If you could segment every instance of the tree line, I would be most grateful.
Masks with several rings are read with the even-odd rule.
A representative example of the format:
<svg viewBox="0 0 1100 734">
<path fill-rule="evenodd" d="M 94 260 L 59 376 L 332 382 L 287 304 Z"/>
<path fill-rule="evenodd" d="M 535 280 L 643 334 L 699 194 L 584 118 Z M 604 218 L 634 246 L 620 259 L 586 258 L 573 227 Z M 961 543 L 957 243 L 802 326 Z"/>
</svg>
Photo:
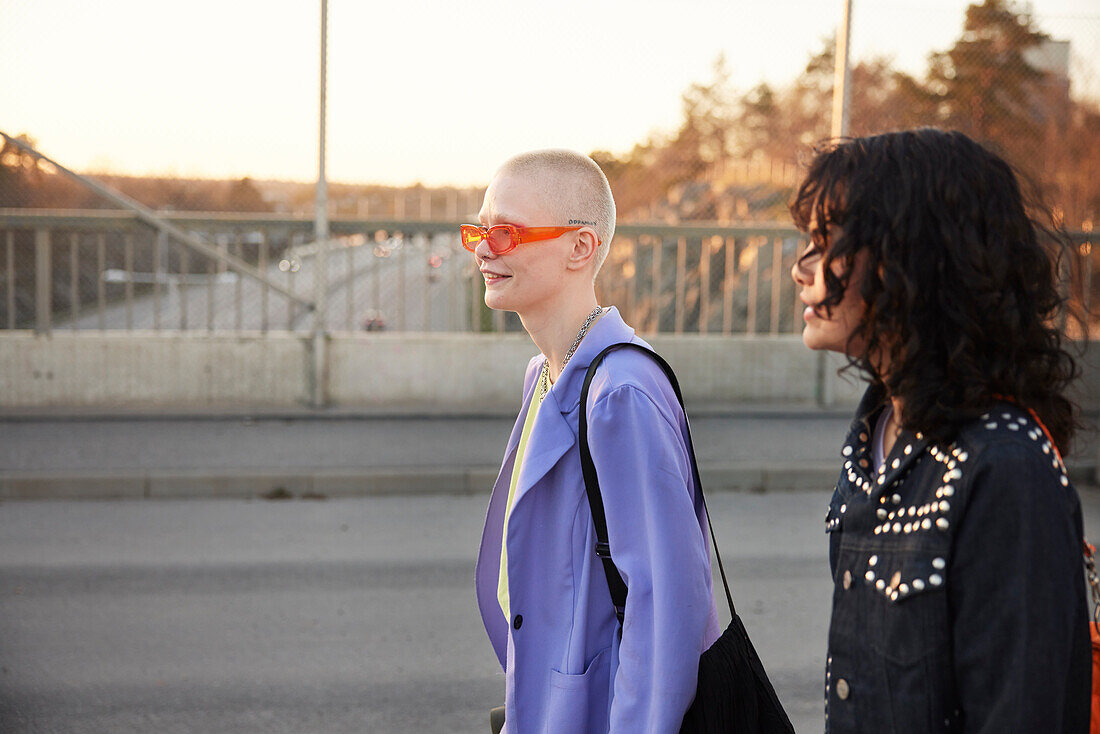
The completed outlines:
<svg viewBox="0 0 1100 734">
<path fill-rule="evenodd" d="M 856 62 L 851 69 L 850 136 L 860 136 L 920 126 L 959 130 L 997 151 L 1013 164 L 1033 194 L 1041 198 L 1069 228 L 1089 227 L 1100 209 L 1100 180 L 1093 173 L 1100 169 L 1100 107 L 1096 100 L 1074 98 L 1067 75 L 1050 69 L 1043 56 L 1066 51 L 1043 32 L 1025 8 L 1009 0 L 985 0 L 967 7 L 961 33 L 951 48 L 931 53 L 922 79 L 895 68 L 889 58 L 873 58 Z M 716 59 L 711 81 L 691 85 L 682 96 L 682 123 L 672 134 L 654 135 L 622 155 L 597 150 L 593 155 L 609 175 L 624 217 L 688 220 L 721 218 L 722 202 L 731 196 L 754 195 L 752 187 L 730 184 L 725 172 L 731 161 L 758 160 L 795 165 L 830 134 L 834 70 L 834 42 L 830 39 L 808 59 L 805 69 L 792 83 L 779 89 L 764 82 L 739 95 L 732 87 L 725 58 Z M 761 196 L 756 189 L 755 219 L 785 218 L 785 197 Z M 772 180 L 770 188 L 783 189 L 783 182 Z"/>
</svg>

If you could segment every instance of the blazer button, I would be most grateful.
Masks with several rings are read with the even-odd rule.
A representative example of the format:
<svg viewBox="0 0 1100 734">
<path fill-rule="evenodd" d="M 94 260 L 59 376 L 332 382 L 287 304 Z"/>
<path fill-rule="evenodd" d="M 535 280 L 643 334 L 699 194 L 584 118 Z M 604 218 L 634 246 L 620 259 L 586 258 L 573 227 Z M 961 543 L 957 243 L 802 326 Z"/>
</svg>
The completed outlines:
<svg viewBox="0 0 1100 734">
<path fill-rule="evenodd" d="M 840 678 L 836 684 L 836 692 L 839 699 L 846 700 L 850 697 L 850 687 L 846 679 Z"/>
<path fill-rule="evenodd" d="M 852 581 L 852 575 L 850 570 L 845 570 L 843 577 L 843 588 L 846 590 L 850 588 Z"/>
<path fill-rule="evenodd" d="M 521 614 L 517 614 L 514 619 L 513 623 L 514 629 L 519 630 L 523 623 L 523 618 Z"/>
</svg>

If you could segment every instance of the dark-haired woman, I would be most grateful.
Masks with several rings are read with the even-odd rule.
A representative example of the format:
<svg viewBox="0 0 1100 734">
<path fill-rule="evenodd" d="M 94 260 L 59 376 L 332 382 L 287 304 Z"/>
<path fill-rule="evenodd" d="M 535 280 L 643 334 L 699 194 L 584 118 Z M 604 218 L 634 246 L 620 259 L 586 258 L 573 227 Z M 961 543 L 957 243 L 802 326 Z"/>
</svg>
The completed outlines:
<svg viewBox="0 0 1100 734">
<path fill-rule="evenodd" d="M 1057 244 L 1026 213 L 1017 181 L 1009 165 L 962 134 L 925 129 L 841 141 L 819 150 L 791 205 L 794 220 L 811 238 L 792 271 L 804 304 L 806 346 L 844 353 L 870 383 L 842 449 L 843 469 L 826 516 L 834 590 L 826 673 L 826 729 L 833 734 L 853 732 L 1087 732 L 1091 673 L 1082 554 L 1083 532 L 1079 499 L 1061 460 L 1074 431 L 1073 407 L 1063 393 L 1077 371 L 1057 326 L 1065 304 L 1056 289 Z"/>
</svg>

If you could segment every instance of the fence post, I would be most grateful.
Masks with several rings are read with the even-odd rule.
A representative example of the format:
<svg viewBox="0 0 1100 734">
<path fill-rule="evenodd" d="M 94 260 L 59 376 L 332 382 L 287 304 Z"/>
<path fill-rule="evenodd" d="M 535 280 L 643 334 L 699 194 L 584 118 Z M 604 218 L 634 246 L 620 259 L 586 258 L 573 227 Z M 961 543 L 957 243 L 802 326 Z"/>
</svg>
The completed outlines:
<svg viewBox="0 0 1100 734">
<path fill-rule="evenodd" d="M 80 309 L 79 280 L 79 263 L 78 248 L 80 235 L 76 232 L 70 233 L 70 313 L 71 329 L 76 332 Z"/>
<path fill-rule="evenodd" d="M 662 271 L 663 235 L 657 235 L 652 241 L 651 284 L 652 319 L 653 323 L 652 333 L 657 334 L 660 330 L 660 320 L 662 285 Z"/>
<path fill-rule="evenodd" d="M 401 235 L 401 246 L 397 254 L 399 274 L 398 279 L 398 329 L 402 334 L 407 330 L 406 311 L 407 287 L 407 266 L 408 254 L 411 244 L 411 238 L 406 242 L 403 232 Z"/>
<path fill-rule="evenodd" d="M 160 318 L 161 304 L 161 290 L 162 280 L 167 282 L 165 260 L 168 237 L 167 232 L 162 228 L 158 228 L 156 235 L 154 249 L 154 260 L 153 271 L 154 275 L 153 292 L 154 305 L 153 312 L 153 324 L 154 330 L 160 330 L 161 326 Z"/>
<path fill-rule="evenodd" d="M 260 295 L 261 305 L 261 333 L 267 334 L 269 327 L 268 300 L 269 297 L 267 280 L 260 283 L 261 291 Z M 268 274 L 268 242 L 267 231 L 266 229 L 261 232 L 261 237 L 258 258 L 258 268 L 262 273 Z"/>
<path fill-rule="evenodd" d="M 179 331 L 187 331 L 187 277 L 190 271 L 190 251 L 186 248 L 179 248 L 179 278 L 176 290 L 179 295 Z M 103 313 L 101 308 L 99 314 Z"/>
<path fill-rule="evenodd" d="M 707 237 L 700 240 L 699 287 L 699 308 L 698 331 L 705 334 L 709 329 L 710 305 L 710 292 L 711 284 L 710 269 L 711 252 L 714 238 Z"/>
<path fill-rule="evenodd" d="M 35 333 L 41 335 L 49 335 L 51 331 L 51 277 L 52 273 L 50 231 L 44 228 L 35 230 L 35 257 L 36 291 Z"/>
<path fill-rule="evenodd" d="M 362 248 L 348 245 L 345 249 L 345 270 L 347 274 L 345 282 L 345 330 L 352 331 L 356 330 L 355 319 L 355 291 L 354 286 L 357 280 L 355 265 L 356 256 Z"/>
<path fill-rule="evenodd" d="M 431 292 L 433 269 L 428 261 L 431 253 L 431 242 L 430 235 L 422 234 L 425 253 L 420 259 L 420 265 L 424 270 L 424 280 L 422 298 L 422 332 L 426 333 L 431 331 L 431 319 L 432 297 Z"/>
<path fill-rule="evenodd" d="M 134 327 L 134 246 L 133 235 L 128 232 L 124 236 L 124 267 L 126 278 L 124 287 L 125 299 L 125 308 L 126 330 L 131 332 Z"/>
<path fill-rule="evenodd" d="M 10 230 L 7 232 L 6 247 L 6 284 L 8 315 L 7 326 L 8 330 L 15 330 L 17 321 L 15 312 L 16 308 L 15 287 L 16 283 L 14 265 L 14 231 Z"/>
<path fill-rule="evenodd" d="M 723 334 L 730 335 L 733 329 L 733 292 L 735 275 L 736 238 L 724 237 L 724 267 L 723 290 Z"/>
<path fill-rule="evenodd" d="M 677 244 L 676 275 L 675 292 L 674 327 L 674 331 L 677 335 L 682 334 L 684 326 L 686 305 L 685 301 L 686 279 L 686 251 L 687 243 L 685 237 L 678 237 Z"/>
<path fill-rule="evenodd" d="M 777 237 L 773 241 L 773 253 L 771 273 L 772 278 L 771 291 L 770 335 L 777 335 L 779 331 L 781 301 L 780 297 L 783 283 L 782 260 L 782 239 Z"/>
<path fill-rule="evenodd" d="M 759 259 L 761 244 L 758 239 L 749 245 L 752 249 L 752 256 L 749 271 L 746 326 L 746 334 L 756 335 L 757 304 L 759 273 Z"/>
<path fill-rule="evenodd" d="M 635 237 L 629 240 L 629 252 L 628 269 L 629 277 L 627 278 L 625 303 L 624 305 L 629 316 L 629 322 L 633 324 L 638 324 L 635 313 L 637 298 L 637 292 L 636 294 L 638 279 L 637 267 L 638 245 L 638 239 Z"/>
</svg>

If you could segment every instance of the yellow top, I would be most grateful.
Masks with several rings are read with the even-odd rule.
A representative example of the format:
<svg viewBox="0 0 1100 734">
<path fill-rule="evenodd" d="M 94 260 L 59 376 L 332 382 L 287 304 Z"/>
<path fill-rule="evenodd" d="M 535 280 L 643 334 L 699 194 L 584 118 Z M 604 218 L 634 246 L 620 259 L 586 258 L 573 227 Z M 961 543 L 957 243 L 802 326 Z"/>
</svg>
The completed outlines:
<svg viewBox="0 0 1100 734">
<path fill-rule="evenodd" d="M 503 524 L 498 582 L 498 601 L 506 620 L 511 620 L 507 567 L 507 531 L 518 479 L 524 458 L 526 446 L 544 396 L 541 385 L 544 376 L 540 371 L 540 376 L 535 385 L 535 392 L 530 402 L 518 445 L 512 471 Z"/>
</svg>

